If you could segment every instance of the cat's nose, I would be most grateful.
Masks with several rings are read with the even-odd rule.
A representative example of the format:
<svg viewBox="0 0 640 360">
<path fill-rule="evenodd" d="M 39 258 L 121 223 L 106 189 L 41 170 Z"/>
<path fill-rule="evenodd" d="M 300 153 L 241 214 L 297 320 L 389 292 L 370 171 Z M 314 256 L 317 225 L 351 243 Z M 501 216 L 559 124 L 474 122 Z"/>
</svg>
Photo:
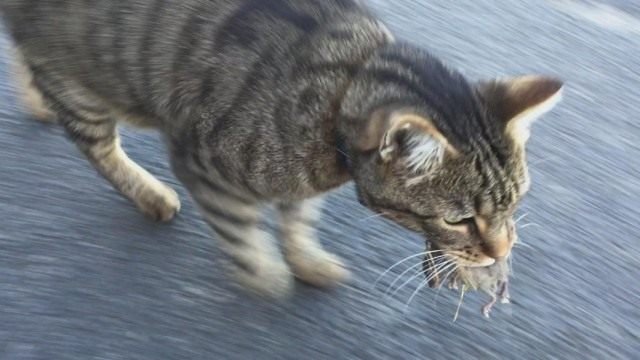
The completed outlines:
<svg viewBox="0 0 640 360">
<path fill-rule="evenodd" d="M 497 261 L 501 260 L 505 258 L 510 254 L 511 246 L 508 239 L 500 239 L 498 240 L 493 240 L 490 242 L 485 242 L 483 245 L 483 249 L 486 254 L 491 257 L 497 260 Z"/>
<path fill-rule="evenodd" d="M 479 228 L 483 242 L 482 247 L 485 254 L 497 260 L 505 259 L 509 254 L 513 245 L 515 231 L 513 231 L 513 225 L 509 221 L 496 230 L 490 230 L 487 226 L 483 229 L 480 225 Z"/>
</svg>

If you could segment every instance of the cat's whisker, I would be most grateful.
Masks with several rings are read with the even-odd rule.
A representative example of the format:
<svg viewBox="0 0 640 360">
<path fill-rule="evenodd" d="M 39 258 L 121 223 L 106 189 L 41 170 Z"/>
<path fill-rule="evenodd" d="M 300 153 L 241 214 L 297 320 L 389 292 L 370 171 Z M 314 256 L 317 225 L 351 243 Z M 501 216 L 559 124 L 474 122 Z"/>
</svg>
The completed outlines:
<svg viewBox="0 0 640 360">
<path fill-rule="evenodd" d="M 374 219 L 379 218 L 385 216 L 385 214 L 383 213 L 379 213 L 377 214 L 373 214 L 375 215 L 368 216 L 359 220 L 356 221 L 358 222 L 365 222 Z"/>
<path fill-rule="evenodd" d="M 447 278 L 457 270 L 460 268 L 456 262 L 456 266 L 452 269 L 445 275 L 436 292 L 436 294 L 434 297 L 434 302 L 436 301 L 444 284 L 446 284 Z"/>
<path fill-rule="evenodd" d="M 457 263 L 453 258 L 452 260 L 448 262 L 446 266 L 443 266 L 438 269 L 438 271 L 429 276 L 426 280 L 429 282 L 437 277 L 444 271 L 448 269 L 452 265 L 456 265 L 457 268 Z"/>
<path fill-rule="evenodd" d="M 461 308 L 466 290 L 466 285 L 463 285 L 461 291 L 461 293 L 457 307 L 456 312 L 455 312 L 453 321 L 454 323 L 457 321 Z"/>
<path fill-rule="evenodd" d="M 345 152 L 338 147 L 336 145 L 335 148 L 340 154 L 344 156 L 348 159 L 351 160 L 351 157 Z"/>
<path fill-rule="evenodd" d="M 426 260 L 423 261 L 408 268 L 399 275 L 398 275 L 394 281 L 390 284 L 385 292 L 385 297 L 388 293 L 401 278 L 409 272 L 417 267 L 422 266 L 428 261 Z M 444 257 L 447 255 L 441 255 L 434 258 L 432 259 L 439 259 Z M 418 275 L 422 274 L 422 272 L 419 272 Z M 427 269 L 427 270 L 431 270 L 431 267 Z M 402 284 L 400 288 L 404 285 L 406 284 Z"/>
<path fill-rule="evenodd" d="M 436 268 L 433 274 L 432 274 L 425 280 L 428 282 L 432 280 L 437 274 L 450 265 L 450 262 L 445 262 L 438 265 L 434 267 Z M 413 276 L 398 287 L 396 289 L 392 294 L 391 297 L 395 296 L 399 291 L 412 281 L 423 274 L 422 272 Z"/>
<path fill-rule="evenodd" d="M 514 225 L 516 225 L 530 214 L 527 212 L 520 216 L 514 221 Z"/>
<path fill-rule="evenodd" d="M 393 288 L 394 288 L 395 284 L 399 281 L 408 273 L 413 270 L 418 270 L 415 274 L 410 277 L 412 277 L 420 275 L 420 270 L 424 265 L 426 263 L 426 259 L 422 261 L 413 265 L 406 269 L 394 279 L 384 292 L 384 294 L 386 297 Z"/>
<path fill-rule="evenodd" d="M 446 284 L 446 281 L 449 276 L 456 270 L 459 269 L 459 266 L 456 266 L 450 272 L 446 274 L 442 281 L 439 285 L 433 300 L 434 304 L 436 302 L 439 295 L 444 284 Z M 455 263 L 458 265 L 457 262 Z"/>
<path fill-rule="evenodd" d="M 539 227 L 540 225 L 536 223 L 529 223 L 525 224 L 519 227 L 520 230 L 524 229 L 531 226 L 537 226 Z"/>
<path fill-rule="evenodd" d="M 421 282 L 411 296 L 405 305 L 404 310 L 405 314 L 406 313 L 409 307 L 410 303 L 417 294 L 423 289 L 427 286 L 430 280 L 425 280 Z"/>
<path fill-rule="evenodd" d="M 435 253 L 444 252 L 441 250 L 429 250 L 431 251 L 427 251 L 411 255 L 399 261 L 392 265 L 383 272 L 375 281 L 373 285 L 374 289 L 375 288 L 380 280 L 388 273 L 393 269 L 406 261 L 417 257 L 424 256 Z"/>
<path fill-rule="evenodd" d="M 432 275 L 420 284 L 413 293 L 410 297 L 405 305 L 405 307 L 404 311 L 406 312 L 408 309 L 412 301 L 423 288 L 428 285 L 428 284 L 434 276 Z M 457 269 L 458 265 L 452 258 L 453 261 L 449 262 L 447 266 L 439 269 L 439 273 L 444 271 L 447 270 L 453 266 L 453 268 L 449 271 L 445 277 L 445 279 L 454 271 Z"/>
<path fill-rule="evenodd" d="M 446 282 L 446 281 L 450 275 L 454 273 L 459 267 L 457 263 L 456 262 L 456 266 L 447 273 L 444 277 L 442 281 L 438 287 L 438 294 L 442 288 Z"/>
<path fill-rule="evenodd" d="M 517 242 L 514 244 L 514 248 L 522 247 L 523 248 L 534 249 L 533 246 L 530 245 L 522 242 Z"/>
</svg>

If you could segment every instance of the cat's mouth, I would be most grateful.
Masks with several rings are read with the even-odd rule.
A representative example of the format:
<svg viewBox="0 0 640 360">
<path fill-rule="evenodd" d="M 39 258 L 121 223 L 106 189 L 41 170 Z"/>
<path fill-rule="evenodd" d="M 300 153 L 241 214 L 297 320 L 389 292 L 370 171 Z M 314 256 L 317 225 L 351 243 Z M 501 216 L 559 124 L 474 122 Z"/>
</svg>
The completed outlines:
<svg viewBox="0 0 640 360">
<path fill-rule="evenodd" d="M 474 251 L 470 248 L 465 248 L 460 250 L 435 250 L 428 251 L 422 264 L 423 272 L 430 287 L 434 288 L 443 286 L 447 286 L 451 288 L 457 288 L 459 283 L 463 283 L 473 288 L 477 288 L 482 287 L 481 280 L 490 282 L 491 272 L 486 269 L 496 266 L 496 260 L 490 257 Z M 499 274 L 503 277 L 504 274 Z"/>
</svg>

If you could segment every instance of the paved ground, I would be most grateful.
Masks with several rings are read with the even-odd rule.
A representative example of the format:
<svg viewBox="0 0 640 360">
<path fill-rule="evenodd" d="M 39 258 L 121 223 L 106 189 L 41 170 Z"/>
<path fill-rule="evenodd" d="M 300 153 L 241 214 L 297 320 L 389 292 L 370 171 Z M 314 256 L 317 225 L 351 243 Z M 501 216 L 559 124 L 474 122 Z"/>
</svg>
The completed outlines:
<svg viewBox="0 0 640 360">
<path fill-rule="evenodd" d="M 188 199 L 178 220 L 168 226 L 150 223 L 100 179 L 56 127 L 30 122 L 15 108 L 12 90 L 6 86 L 6 66 L 0 66 L 0 290 L 0 359 L 461 359 L 476 358 L 535 359 L 550 358 L 637 359 L 640 355 L 640 241 L 637 237 L 640 197 L 640 159 L 638 111 L 640 104 L 640 16 L 638 6 L 629 1 L 592 2 L 463 0 L 452 2 L 408 0 L 374 0 L 374 5 L 398 34 L 425 45 L 473 77 L 535 72 L 556 74 L 567 80 L 566 102 L 536 126 L 530 148 L 534 187 L 522 211 L 530 213 L 525 221 L 539 224 L 521 230 L 521 237 L 529 246 L 515 252 L 513 294 L 516 304 L 498 307 L 491 321 L 479 316 L 480 295 L 468 295 L 458 323 L 452 322 L 457 296 L 444 290 L 434 303 L 434 291 L 425 291 L 404 313 L 404 304 L 417 283 L 388 300 L 370 286 L 378 274 L 394 262 L 421 249 L 420 239 L 384 221 L 366 218 L 371 215 L 356 204 L 350 186 L 330 197 L 321 233 L 332 249 L 349 260 L 356 277 L 350 286 L 326 293 L 299 285 L 295 297 L 281 305 L 251 299 L 229 282 L 219 265 L 223 257 Z M 170 183 L 177 183 L 167 170 L 162 146 L 154 134 L 125 132 L 125 144 L 132 157 Z"/>
</svg>

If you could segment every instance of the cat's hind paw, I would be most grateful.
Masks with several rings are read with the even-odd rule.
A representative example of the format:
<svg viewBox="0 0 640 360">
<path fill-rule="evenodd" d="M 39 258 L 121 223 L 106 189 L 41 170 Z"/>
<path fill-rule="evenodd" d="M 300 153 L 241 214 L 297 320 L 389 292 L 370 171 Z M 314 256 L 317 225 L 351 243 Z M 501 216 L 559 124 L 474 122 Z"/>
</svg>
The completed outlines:
<svg viewBox="0 0 640 360">
<path fill-rule="evenodd" d="M 286 263 L 280 260 L 266 258 L 253 263 L 237 267 L 235 275 L 239 283 L 257 295 L 275 299 L 283 299 L 289 297 L 292 292 L 294 281 L 293 276 Z"/>
</svg>

